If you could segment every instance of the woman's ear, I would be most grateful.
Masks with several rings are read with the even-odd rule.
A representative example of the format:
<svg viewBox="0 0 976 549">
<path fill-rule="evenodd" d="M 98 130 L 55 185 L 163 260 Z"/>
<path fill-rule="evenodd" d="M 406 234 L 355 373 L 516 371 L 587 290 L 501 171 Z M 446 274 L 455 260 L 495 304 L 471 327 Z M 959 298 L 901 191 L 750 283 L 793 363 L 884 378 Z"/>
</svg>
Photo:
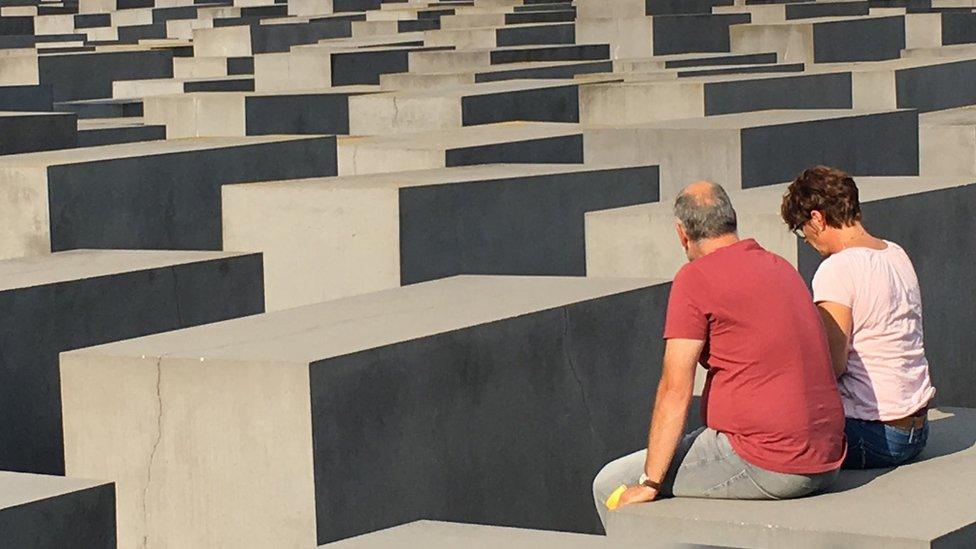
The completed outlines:
<svg viewBox="0 0 976 549">
<path fill-rule="evenodd" d="M 826 228 L 826 221 L 824 216 L 822 212 L 817 210 L 811 210 L 810 215 L 811 223 L 818 233 L 824 231 Z"/>
</svg>

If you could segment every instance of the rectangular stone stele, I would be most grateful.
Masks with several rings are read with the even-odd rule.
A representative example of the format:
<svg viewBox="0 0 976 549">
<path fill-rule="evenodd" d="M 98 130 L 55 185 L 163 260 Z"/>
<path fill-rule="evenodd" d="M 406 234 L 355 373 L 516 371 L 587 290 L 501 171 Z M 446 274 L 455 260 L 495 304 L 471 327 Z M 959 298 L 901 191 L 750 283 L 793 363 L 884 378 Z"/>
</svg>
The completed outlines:
<svg viewBox="0 0 976 549">
<path fill-rule="evenodd" d="M 837 484 L 825 494 L 787 501 L 738 501 L 677 498 L 626 507 L 609 515 L 608 537 L 622 541 L 652 538 L 667 541 L 726 544 L 745 547 L 784 547 L 807 549 L 828 547 L 891 548 L 971 547 L 976 539 L 976 493 L 970 480 L 976 476 L 976 410 L 965 408 L 943 408 L 929 412 L 931 427 L 927 447 L 915 462 L 893 469 L 842 472 Z"/>
<path fill-rule="evenodd" d="M 79 250 L 0 262 L 0 399 L 0 462 L 0 469 L 63 475 L 62 415 L 58 367 L 58 352 L 262 312 L 263 308 L 262 266 L 260 254 L 94 250 Z"/>
<path fill-rule="evenodd" d="M 0 534 L 3 547 L 42 549 L 116 549 L 115 493 L 113 483 L 43 475 L 0 471 Z"/>
<path fill-rule="evenodd" d="M 423 518 L 595 533 L 600 529 L 592 504 L 591 481 L 600 466 L 646 437 L 647 403 L 658 377 L 663 313 L 668 286 L 646 279 L 462 276 L 64 353 L 61 362 L 67 472 L 115 480 L 118 486 L 120 546 L 173 547 L 308 547 Z M 552 490 L 551 478 L 559 478 L 561 490 Z"/>
<path fill-rule="evenodd" d="M 178 250 L 220 250 L 221 241 L 220 190 L 221 184 L 336 175 L 336 142 L 333 136 L 267 136 L 255 137 L 183 139 L 20 154 L 0 157 L 0 187 L 11 190 L 0 196 L 0 259 L 82 248 Z"/>
<path fill-rule="evenodd" d="M 472 549 L 530 549 L 547 548 L 580 549 L 622 547 L 604 536 L 470 524 L 425 520 L 422 520 L 321 546 L 336 549 L 372 549 L 376 548 L 405 549 L 453 549 L 461 547 Z M 626 548 L 648 547 L 644 545 L 627 544 Z"/>
<path fill-rule="evenodd" d="M 261 251 L 265 260 L 267 310 L 288 308 L 460 274 L 585 276 L 583 213 L 610 207 L 657 201 L 657 166 L 503 165 L 487 165 L 356 176 L 347 176 L 224 186 L 223 191 L 223 221 L 224 249 Z"/>
</svg>

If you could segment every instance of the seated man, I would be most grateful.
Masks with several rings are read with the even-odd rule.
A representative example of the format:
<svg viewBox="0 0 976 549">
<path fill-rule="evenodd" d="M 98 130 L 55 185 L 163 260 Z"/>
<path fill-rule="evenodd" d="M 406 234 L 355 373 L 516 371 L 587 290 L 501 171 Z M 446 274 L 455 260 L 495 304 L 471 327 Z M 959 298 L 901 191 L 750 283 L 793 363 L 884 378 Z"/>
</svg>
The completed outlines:
<svg viewBox="0 0 976 549">
<path fill-rule="evenodd" d="M 845 456 L 843 409 L 833 377 L 825 332 L 804 282 L 789 262 L 763 249 L 753 240 L 738 240 L 736 216 L 726 192 L 716 184 L 701 181 L 684 189 L 675 201 L 678 237 L 690 261 L 676 274 L 670 294 L 664 335 L 666 342 L 661 380 L 657 390 L 647 448 L 607 464 L 594 480 L 593 490 L 601 520 L 606 524 L 607 500 L 622 484 L 632 485 L 613 498 L 617 506 L 652 501 L 660 496 L 742 499 L 776 499 L 800 497 L 827 487 L 835 480 Z M 693 389 L 695 368 L 700 361 L 708 370 L 702 401 L 702 415 L 707 426 L 682 438 Z"/>
<path fill-rule="evenodd" d="M 813 296 L 826 326 L 833 364 L 846 416 L 846 432 L 849 449 L 844 467 L 856 469 L 897 466 L 914 459 L 925 447 L 928 435 L 927 406 L 935 394 L 924 349 L 921 294 L 913 264 L 903 249 L 895 243 L 874 237 L 863 227 L 856 183 L 847 173 L 819 165 L 805 171 L 790 186 L 783 200 L 781 214 L 788 226 L 825 258 L 813 279 Z"/>
</svg>

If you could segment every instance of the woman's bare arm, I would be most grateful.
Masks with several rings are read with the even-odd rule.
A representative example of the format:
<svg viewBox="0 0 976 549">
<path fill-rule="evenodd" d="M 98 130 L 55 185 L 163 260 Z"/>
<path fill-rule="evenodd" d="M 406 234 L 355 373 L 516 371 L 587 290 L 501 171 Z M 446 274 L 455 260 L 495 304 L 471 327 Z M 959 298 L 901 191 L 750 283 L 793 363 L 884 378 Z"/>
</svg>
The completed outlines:
<svg viewBox="0 0 976 549">
<path fill-rule="evenodd" d="M 817 304 L 827 335 L 833 369 L 836 377 L 842 376 L 846 371 L 848 352 L 852 332 L 853 320 L 851 308 L 834 302 L 824 301 Z"/>
</svg>

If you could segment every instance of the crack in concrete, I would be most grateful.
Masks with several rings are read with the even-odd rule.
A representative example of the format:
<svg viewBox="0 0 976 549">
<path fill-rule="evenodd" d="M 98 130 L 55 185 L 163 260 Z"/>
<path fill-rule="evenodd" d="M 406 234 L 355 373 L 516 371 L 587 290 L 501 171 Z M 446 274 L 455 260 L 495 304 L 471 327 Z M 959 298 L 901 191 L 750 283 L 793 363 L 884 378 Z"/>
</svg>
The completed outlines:
<svg viewBox="0 0 976 549">
<path fill-rule="evenodd" d="M 562 308 L 563 326 L 563 335 L 561 343 L 564 358 L 569 367 L 578 388 L 588 427 L 597 442 L 600 438 L 593 424 L 592 412 L 583 385 L 574 356 L 569 350 L 570 332 L 570 326 L 569 311 L 567 307 Z"/>
<path fill-rule="evenodd" d="M 146 532 L 143 537 L 142 544 L 143 548 L 147 547 L 149 535 L 148 498 L 152 477 L 152 468 L 162 437 L 162 430 L 163 410 L 161 394 L 161 363 L 163 358 L 161 355 L 156 362 L 156 395 L 157 401 L 156 434 L 149 456 L 146 473 L 146 483 L 143 491 L 142 504 L 142 511 Z"/>
</svg>

